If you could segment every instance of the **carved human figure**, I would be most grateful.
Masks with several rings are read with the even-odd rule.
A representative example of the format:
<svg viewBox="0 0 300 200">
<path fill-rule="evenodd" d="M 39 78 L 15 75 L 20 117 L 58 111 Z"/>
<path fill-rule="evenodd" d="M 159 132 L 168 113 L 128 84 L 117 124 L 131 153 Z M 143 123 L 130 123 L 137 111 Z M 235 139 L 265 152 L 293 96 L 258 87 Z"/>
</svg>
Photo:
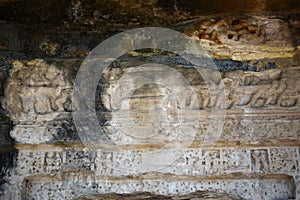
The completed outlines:
<svg viewBox="0 0 300 200">
<path fill-rule="evenodd" d="M 281 95 L 285 89 L 286 88 L 286 84 L 284 80 L 278 81 L 274 80 L 271 85 L 267 86 L 267 88 L 262 88 L 258 89 L 254 95 L 253 95 L 250 103 L 251 107 L 262 107 L 266 105 L 272 105 L 276 104 L 279 97 L 279 95 Z"/>
<path fill-rule="evenodd" d="M 251 150 L 252 166 L 252 171 L 256 173 L 265 173 L 269 170 L 269 166 L 268 155 L 266 150 L 254 149 L 256 150 Z"/>
<path fill-rule="evenodd" d="M 197 110 L 202 109 L 203 109 L 203 105 L 202 96 L 200 92 L 191 92 L 187 95 L 186 99 L 185 106 L 189 108 Z"/>
<path fill-rule="evenodd" d="M 215 105 L 217 108 L 228 109 L 233 105 L 235 100 L 234 97 L 234 87 L 233 80 L 228 78 L 224 78 L 220 83 L 218 87 L 219 93 L 217 98 L 216 101 Z"/>
<path fill-rule="evenodd" d="M 267 93 L 269 94 L 269 98 L 268 96 L 266 103 L 268 105 L 273 105 L 277 104 L 279 97 L 284 91 L 285 90 L 287 86 L 285 80 L 279 80 L 281 81 L 274 80 L 276 81 L 273 81 L 271 86 L 267 91 Z"/>
</svg>

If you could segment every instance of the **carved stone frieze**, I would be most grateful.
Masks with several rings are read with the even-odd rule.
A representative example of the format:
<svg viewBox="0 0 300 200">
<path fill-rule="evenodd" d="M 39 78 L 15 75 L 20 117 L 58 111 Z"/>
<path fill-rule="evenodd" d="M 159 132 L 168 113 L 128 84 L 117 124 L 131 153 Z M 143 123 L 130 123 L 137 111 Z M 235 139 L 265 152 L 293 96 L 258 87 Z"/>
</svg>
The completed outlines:
<svg viewBox="0 0 300 200">
<path fill-rule="evenodd" d="M 206 83 L 201 81 L 196 84 L 192 84 L 189 89 L 186 88 L 182 89 L 180 94 L 175 94 L 166 88 L 156 84 L 151 84 L 145 85 L 141 88 L 136 88 L 133 79 L 118 82 L 124 73 L 128 77 L 134 77 L 135 74 L 130 72 L 129 68 L 113 68 L 106 75 L 107 85 L 104 85 L 100 96 L 97 100 L 103 103 L 106 110 L 113 113 L 106 122 L 108 135 L 109 139 L 119 144 L 146 143 L 151 143 L 151 139 L 136 140 L 131 134 L 146 132 L 133 128 L 137 126 L 152 127 L 152 134 L 159 135 L 160 132 L 168 132 L 167 140 L 172 142 L 172 135 L 178 134 L 180 124 L 188 124 L 195 134 L 194 141 L 203 141 L 206 131 L 211 125 L 211 120 L 209 112 L 219 109 L 225 109 L 227 114 L 224 123 L 223 132 L 219 138 L 219 141 L 236 141 L 251 142 L 264 141 L 276 139 L 280 140 L 285 139 L 299 139 L 299 116 L 298 118 L 300 92 L 297 84 L 300 77 L 300 72 L 298 67 L 292 68 L 277 68 L 260 71 L 243 71 L 239 70 L 233 71 L 221 72 L 222 80 L 214 80 L 213 72 L 205 69 L 202 72 L 209 75 L 210 82 Z M 194 80 L 198 78 L 197 72 L 193 72 L 189 75 L 184 75 L 190 80 Z M 183 105 L 178 99 L 183 100 Z"/>
<path fill-rule="evenodd" d="M 192 109 L 203 109 L 212 107 L 225 109 L 242 108 L 246 107 L 253 108 L 259 108 L 268 106 L 287 107 L 291 107 L 296 106 L 299 96 L 298 85 L 297 85 L 300 74 L 298 68 L 294 68 L 290 69 L 271 69 L 259 72 L 245 71 L 231 71 L 222 73 L 223 79 L 209 82 L 209 83 L 197 85 L 192 85 L 193 91 L 182 91 L 182 95 L 176 98 L 185 98 L 186 102 L 185 106 Z M 129 97 L 125 94 L 130 93 L 134 94 L 135 88 L 136 90 L 134 83 L 126 82 L 118 83 L 118 79 L 110 82 L 111 84 L 102 95 L 105 108 L 112 110 L 116 110 L 123 109 L 119 106 L 125 104 Z M 164 89 L 156 86 L 156 92 L 152 87 L 152 92 L 149 88 L 141 89 L 144 93 L 133 95 L 134 99 L 131 100 L 132 104 L 135 102 L 140 102 L 144 96 L 157 97 L 161 95 L 169 95 L 163 92 Z M 110 72 L 108 79 L 116 74 L 118 69 L 112 69 L 116 72 Z M 209 74 L 205 71 L 205 75 L 213 79 L 213 73 Z M 225 96 L 225 103 L 221 101 L 221 97 Z M 193 76 L 198 76 L 197 71 Z M 135 76 L 133 74 L 127 76 Z M 291 73 L 294 73 L 291 78 Z M 129 108 L 122 108 L 125 109 L 131 109 Z"/>
<path fill-rule="evenodd" d="M 171 155 L 176 157 L 176 162 L 171 163 L 166 166 L 162 163 L 162 167 L 157 170 L 166 174 L 182 175 L 223 175 L 235 173 L 241 173 L 245 174 L 249 173 L 258 174 L 279 174 L 284 173 L 292 175 L 296 175 L 300 172 L 299 169 L 300 159 L 298 147 L 290 146 L 286 147 L 274 147 L 258 148 L 252 147 L 248 148 L 244 147 L 237 148 L 233 147 L 219 148 L 214 148 L 213 150 L 202 148 L 170 149 Z M 130 175 L 137 176 L 143 173 L 143 166 L 147 161 L 145 155 L 149 150 L 145 149 L 135 150 L 121 149 L 117 150 L 101 149 L 75 148 L 56 148 L 47 151 L 42 149 L 33 151 L 28 149 L 20 150 L 17 163 L 18 167 L 14 173 L 20 176 L 25 176 L 48 173 L 54 174 L 58 174 L 64 171 L 70 171 L 79 170 L 88 172 L 100 176 L 121 176 Z"/>
<path fill-rule="evenodd" d="M 59 112 L 64 111 L 64 107 L 63 104 L 65 103 L 71 88 L 70 83 L 65 74 L 53 65 L 48 65 L 45 61 L 36 59 L 25 63 L 18 61 L 14 61 L 8 85 L 6 89 L 5 97 L 3 101 L 4 109 L 8 111 L 12 120 L 16 123 L 21 123 L 41 121 L 45 120 L 50 121 L 54 119 L 58 116 Z"/>
<path fill-rule="evenodd" d="M 225 121 L 223 133 L 219 139 L 224 141 L 235 140 L 249 141 L 253 139 L 266 138 L 291 139 L 298 138 L 298 128 L 297 124 L 299 119 L 295 118 L 299 105 L 299 80 L 300 74 L 299 67 L 269 69 L 260 71 L 244 71 L 238 70 L 221 72 L 222 80 L 216 79 L 213 73 L 206 69 L 199 70 L 209 76 L 211 81 L 206 84 L 203 80 L 195 81 L 201 76 L 190 69 L 182 70 L 184 77 L 193 82 L 190 87 L 190 91 L 185 88 L 175 97 L 172 91 L 157 84 L 151 84 L 145 85 L 141 88 L 135 88 L 134 84 L 127 81 L 118 82 L 122 75 L 129 72 L 130 67 L 125 68 L 113 68 L 104 76 L 105 80 L 101 82 L 100 98 L 96 97 L 96 109 L 104 114 L 98 115 L 100 123 L 105 123 L 110 136 L 114 140 L 129 143 L 133 140 L 129 138 L 120 139 L 120 137 L 127 137 L 122 126 L 130 127 L 132 122 L 141 125 L 156 125 L 154 131 L 171 130 L 178 126 L 178 116 L 183 116 L 182 121 L 191 125 L 196 133 L 195 140 L 203 140 L 203 131 L 208 125 L 210 119 L 205 119 L 210 109 L 226 109 L 228 116 Z M 65 118 L 70 118 L 72 86 L 70 80 L 74 78 L 74 72 L 67 72 L 59 67 L 41 60 L 34 60 L 27 62 L 14 61 L 5 97 L 2 101 L 4 109 L 8 111 L 12 120 L 17 124 L 11 134 L 17 141 L 25 143 L 43 143 L 57 138 L 58 129 L 61 125 L 53 125 L 53 121 L 58 121 Z M 287 107 L 290 118 L 281 120 L 280 117 L 269 120 L 267 116 L 269 112 L 273 113 L 277 111 L 282 113 Z M 187 109 L 190 116 L 186 116 L 181 112 L 182 108 Z M 123 113 L 129 110 L 130 121 Z M 250 116 L 251 113 L 265 113 L 254 117 Z M 246 117 L 229 117 L 238 113 Z M 169 140 L 175 139 L 171 133 Z M 170 121 L 161 121 L 163 117 Z M 112 110 L 114 118 L 110 119 Z M 199 111 L 201 117 L 192 117 L 198 115 Z M 128 77 L 134 76 L 136 74 L 129 74 Z M 262 124 L 258 118 L 265 121 Z M 225 102 L 220 100 L 225 97 Z M 108 112 L 102 112 L 104 108 Z M 70 128 L 75 125 L 69 124 Z M 165 111 L 166 106 L 170 106 Z M 295 114 L 290 115 L 290 111 Z M 264 131 L 267 127 L 268 132 Z"/>
<path fill-rule="evenodd" d="M 48 122 L 52 122 L 57 118 L 66 115 L 68 100 L 69 102 L 72 89 L 68 75 L 62 70 L 53 65 L 49 64 L 42 60 L 37 59 L 26 62 L 17 61 L 13 62 L 9 80 L 7 85 L 4 99 L 2 101 L 3 108 L 8 111 L 11 119 L 16 125 L 12 131 L 11 136 L 21 143 L 39 143 L 49 141 L 54 138 L 58 131 L 57 129 L 48 126 Z"/>
</svg>

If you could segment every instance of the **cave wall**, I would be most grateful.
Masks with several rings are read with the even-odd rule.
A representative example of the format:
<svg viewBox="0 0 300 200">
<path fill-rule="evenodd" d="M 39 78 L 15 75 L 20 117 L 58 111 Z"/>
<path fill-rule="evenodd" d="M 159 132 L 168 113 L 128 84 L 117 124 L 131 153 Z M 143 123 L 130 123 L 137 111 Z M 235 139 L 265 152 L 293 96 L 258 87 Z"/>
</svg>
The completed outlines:
<svg viewBox="0 0 300 200">
<path fill-rule="evenodd" d="M 29 1 L 7 0 L 0 2 L 0 96 L 1 102 L 0 117 L 1 199 L 81 199 L 160 198 L 191 198 L 250 199 L 300 199 L 300 178 L 299 174 L 300 150 L 299 102 L 300 94 L 300 56 L 299 51 L 300 21 L 298 1 L 263 0 L 246 3 L 239 1 L 114 1 Z M 105 130 L 103 144 L 96 146 L 82 142 L 72 115 L 76 108 L 72 94 L 77 73 L 83 61 L 98 44 L 125 29 L 156 26 L 169 28 L 183 33 L 201 45 L 218 70 L 219 77 L 208 68 L 195 69 L 193 65 L 174 52 L 167 52 L 155 49 L 146 49 L 129 52 L 118 58 L 101 77 L 95 95 L 97 120 Z M 127 81 L 137 80 L 142 75 L 132 69 L 139 65 L 154 62 L 166 65 L 180 73 L 190 84 L 189 89 L 181 91 L 177 98 L 184 103 L 180 107 L 176 101 L 167 99 L 168 107 L 154 108 L 150 105 L 165 105 L 164 98 L 171 96 L 167 89 L 158 84 L 149 84 L 137 89 L 135 85 L 125 84 L 117 90 L 116 84 L 125 77 Z M 169 148 L 167 153 L 154 157 L 145 165 L 143 155 L 150 150 L 161 149 L 164 145 L 181 140 L 172 136 L 178 132 L 178 125 L 174 118 L 180 111 L 178 107 L 188 111 L 180 115 L 195 134 L 191 144 L 183 148 Z M 212 119 L 209 113 L 214 109 L 225 111 L 223 131 L 212 150 L 210 146 L 201 146 Z M 131 129 L 137 125 L 149 126 L 154 120 L 156 125 L 152 133 L 158 137 L 137 139 L 134 134 L 140 134 L 139 130 Z M 176 86 L 179 79 L 167 70 L 144 68 L 141 74 L 156 73 Z M 173 163 L 158 170 L 146 170 L 148 165 L 165 165 L 162 160 L 174 157 L 179 158 Z M 209 77 L 209 82 L 199 75 L 199 71 Z M 147 136 L 147 128 L 143 131 L 142 136 Z M 126 113 L 129 109 L 131 122 Z"/>
</svg>

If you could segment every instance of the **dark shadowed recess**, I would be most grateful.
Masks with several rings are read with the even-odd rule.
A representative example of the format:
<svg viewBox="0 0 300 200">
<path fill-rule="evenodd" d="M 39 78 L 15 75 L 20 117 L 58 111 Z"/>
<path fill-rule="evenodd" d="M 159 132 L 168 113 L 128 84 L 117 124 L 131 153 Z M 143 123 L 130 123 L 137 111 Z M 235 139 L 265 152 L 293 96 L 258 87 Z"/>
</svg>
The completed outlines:
<svg viewBox="0 0 300 200">
<path fill-rule="evenodd" d="M 4 177 L 9 175 L 14 165 L 14 160 L 16 157 L 17 150 L 14 147 L 14 142 L 9 133 L 12 127 L 12 123 L 9 118 L 6 112 L 2 109 L 1 104 L 0 105 L 0 198 L 2 191 L 2 187 L 5 182 Z M 6 70 L 3 66 L 0 66 L 0 72 L 2 75 L 2 77 L 0 77 L 0 100 L 2 99 L 4 91 L 3 84 L 7 78 L 6 73 L 5 74 Z"/>
<path fill-rule="evenodd" d="M 233 0 L 228 1 L 218 0 L 159 0 L 155 1 L 151 0 L 140 1 L 134 0 L 130 1 L 126 0 L 77 0 L 73 2 L 82 2 L 81 5 L 83 9 L 82 14 L 86 16 L 91 15 L 95 9 L 99 10 L 101 14 L 107 15 L 111 18 L 118 18 L 123 21 L 129 17 L 136 17 L 142 10 L 142 14 L 147 17 L 152 12 L 153 8 L 160 8 L 173 14 L 176 12 L 184 12 L 191 16 L 195 16 L 201 14 L 209 14 L 232 13 L 255 12 L 261 12 L 265 13 L 280 12 L 292 13 L 300 10 L 300 0 L 253 0 L 249 1 Z M 64 22 L 73 21 L 68 17 L 68 13 L 72 6 L 72 0 L 0 0 L 0 19 L 5 20 L 17 21 L 23 23 L 28 23 L 32 25 L 36 23 L 44 23 L 44 26 L 59 24 L 63 24 Z M 124 12 L 127 14 L 121 13 L 119 12 Z"/>
<path fill-rule="evenodd" d="M 174 7 L 178 9 L 193 13 L 193 14 L 200 13 L 216 14 L 223 13 L 247 12 L 286 12 L 299 11 L 300 7 L 300 1 L 296 0 L 284 0 L 286 1 L 278 0 L 253 0 L 249 1 L 233 0 L 228 1 L 218 0 L 158 0 L 158 5 L 159 5 L 166 9 L 173 9 Z"/>
</svg>

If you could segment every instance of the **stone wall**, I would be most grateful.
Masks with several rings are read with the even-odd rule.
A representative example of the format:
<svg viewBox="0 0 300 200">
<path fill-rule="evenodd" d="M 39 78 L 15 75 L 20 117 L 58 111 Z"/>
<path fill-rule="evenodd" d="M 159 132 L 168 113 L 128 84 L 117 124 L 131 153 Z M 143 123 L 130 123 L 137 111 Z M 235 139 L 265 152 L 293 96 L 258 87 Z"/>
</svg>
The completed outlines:
<svg viewBox="0 0 300 200">
<path fill-rule="evenodd" d="M 35 5 L 13 1 L 0 1 L 0 11 L 3 10 L 0 33 L 0 119 L 0 152 L 1 164 L 0 195 L 2 199 L 192 199 L 300 199 L 299 177 L 300 173 L 300 125 L 300 70 L 299 37 L 300 19 L 296 9 L 297 3 L 288 2 L 284 5 L 277 3 L 281 9 L 292 13 L 279 12 L 270 14 L 245 13 L 241 14 L 220 14 L 218 10 L 213 14 L 209 9 L 203 11 L 197 5 L 191 10 L 194 1 L 187 5 L 183 0 L 169 7 L 167 2 L 151 1 L 147 3 L 120 1 L 95 1 L 88 3 L 79 0 L 70 2 L 62 1 L 59 9 L 55 3 L 42 4 L 39 0 Z M 72 114 L 79 109 L 72 95 L 77 73 L 85 57 L 102 41 L 117 33 L 131 28 L 162 25 L 184 33 L 201 45 L 218 70 L 213 72 L 209 66 L 203 66 L 199 69 L 176 53 L 155 49 L 141 49 L 128 52 L 114 61 L 100 78 L 95 95 L 95 110 L 97 121 L 103 129 L 103 135 L 92 135 L 87 143 L 80 135 Z M 180 79 L 172 70 L 180 73 L 183 79 L 188 81 L 189 87 L 182 89 L 174 99 L 171 91 L 159 84 L 146 84 L 138 88 L 134 81 L 142 80 L 144 75 L 156 73 L 175 87 L 179 87 Z M 257 1 L 254 7 L 243 8 L 240 4 L 236 3 L 237 11 L 270 11 L 275 1 Z M 51 11 L 42 15 L 37 20 L 35 14 L 23 13 L 18 7 L 31 9 L 38 8 L 42 11 Z M 169 66 L 168 71 L 157 68 L 137 68 L 144 63 L 157 63 Z M 213 146 L 205 144 L 207 136 L 213 138 L 221 125 L 221 132 Z M 178 148 L 178 144 L 185 143 L 191 134 L 193 139 L 188 145 Z M 181 128 L 190 134 L 180 137 Z M 17 12 L 7 13 L 6 8 Z M 220 8 L 225 5 L 220 4 L 214 6 Z M 94 144 L 100 137 L 101 143 Z M 204 5 L 212 3 L 204 1 Z M 218 114 L 220 109 L 224 115 Z M 150 153 L 158 151 L 155 155 Z"/>
</svg>

